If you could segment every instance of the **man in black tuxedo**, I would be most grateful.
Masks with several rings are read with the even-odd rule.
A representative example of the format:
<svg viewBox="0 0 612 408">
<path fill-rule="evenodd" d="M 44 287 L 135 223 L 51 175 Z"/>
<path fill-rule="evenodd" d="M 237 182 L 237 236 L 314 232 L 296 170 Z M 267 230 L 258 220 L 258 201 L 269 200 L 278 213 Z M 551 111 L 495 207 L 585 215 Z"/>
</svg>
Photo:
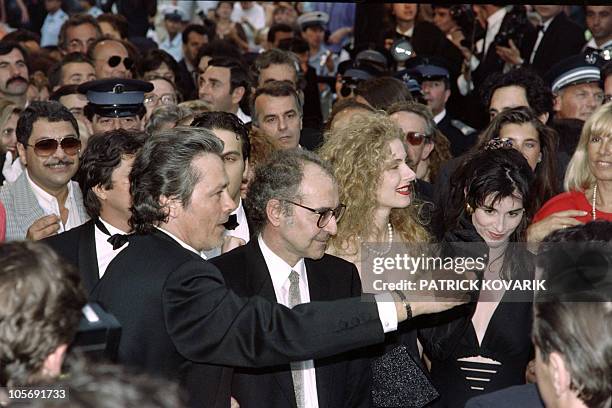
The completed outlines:
<svg viewBox="0 0 612 408">
<path fill-rule="evenodd" d="M 91 219 L 83 225 L 60 234 L 49 237 L 43 241 L 50 246 L 67 261 L 77 267 L 88 295 L 104 274 L 109 264 L 116 255 L 127 247 L 127 240 L 120 237 L 132 231 L 129 225 L 130 209 L 129 174 L 135 155 L 142 147 L 146 134 L 120 129 L 92 136 L 81 159 L 81 165 L 77 174 L 77 179 L 83 193 L 85 209 Z"/>
<path fill-rule="evenodd" d="M 176 80 L 176 84 L 183 96 L 184 100 L 188 100 L 197 99 L 197 83 L 198 67 L 197 54 L 200 49 L 209 42 L 209 33 L 206 27 L 200 24 L 188 24 L 181 33 L 183 46 L 183 59 L 178 62 L 179 72 Z"/>
<path fill-rule="evenodd" d="M 178 379 L 187 388 L 192 406 L 227 406 L 230 399 L 231 369 L 222 366 L 260 367 L 324 357 L 383 341 L 385 332 L 395 330 L 397 321 L 403 321 L 410 315 L 441 311 L 458 304 L 452 301 L 418 302 L 403 299 L 404 292 L 397 292 L 299 305 L 291 309 L 260 297 L 242 298 L 227 288 L 222 275 L 216 267 L 202 258 L 201 251 L 218 246 L 221 242 L 227 220 L 235 205 L 227 190 L 228 180 L 222 161 L 223 143 L 207 129 L 178 127 L 157 133 L 149 138 L 136 158 L 130 177 L 133 202 L 131 223 L 136 233 L 130 237 L 129 246 L 117 255 L 93 291 L 92 299 L 99 302 L 118 319 L 123 328 L 117 357 L 120 363 L 139 367 L 152 374 Z"/>
<path fill-rule="evenodd" d="M 269 300 L 291 307 L 292 274 L 297 274 L 301 302 L 330 300 L 361 295 L 361 282 L 355 265 L 324 252 L 329 238 L 337 233 L 337 224 L 345 208 L 339 203 L 338 186 L 328 165 L 311 152 L 296 149 L 279 155 L 258 169 L 249 188 L 249 198 L 246 205 L 256 222 L 258 236 L 245 245 L 219 257 L 212 261 L 221 271 L 228 286 L 239 296 L 259 295 Z M 370 406 L 370 367 L 368 358 L 361 358 L 355 352 L 314 361 L 310 360 L 278 367 L 258 369 L 235 369 L 232 384 L 232 394 L 242 408 L 257 407 L 278 408 L 290 406 L 313 406 L 316 401 L 320 408 Z M 322 210 L 317 217 L 301 205 Z M 279 201 L 276 197 L 284 197 L 288 200 Z M 298 400 L 302 394 L 304 399 L 301 404 Z M 302 383 L 294 376 L 302 376 Z"/>
<path fill-rule="evenodd" d="M 539 26 L 537 31 L 531 31 L 526 34 L 521 55 L 525 65 L 531 66 L 542 78 L 552 66 L 562 60 L 580 52 L 585 43 L 584 33 L 582 28 L 568 18 L 563 11 L 563 6 L 559 5 L 534 5 L 535 10 L 542 20 L 542 24 Z"/>
</svg>

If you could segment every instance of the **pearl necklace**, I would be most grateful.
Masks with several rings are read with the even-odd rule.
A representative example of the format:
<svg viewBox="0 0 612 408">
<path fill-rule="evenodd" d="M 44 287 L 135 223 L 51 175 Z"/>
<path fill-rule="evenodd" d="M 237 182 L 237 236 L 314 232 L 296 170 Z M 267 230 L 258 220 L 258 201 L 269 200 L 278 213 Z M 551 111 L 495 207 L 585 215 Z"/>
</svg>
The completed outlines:
<svg viewBox="0 0 612 408">
<path fill-rule="evenodd" d="M 592 211 L 591 209 L 592 220 L 596 220 L 596 207 L 597 189 L 597 184 L 595 184 L 593 189 L 592 202 Z"/>
<path fill-rule="evenodd" d="M 393 228 L 390 222 L 387 224 L 388 240 L 387 245 L 384 251 L 382 251 L 375 249 L 371 247 L 365 242 L 363 240 L 360 236 L 356 236 L 361 242 L 363 246 L 363 247 L 376 256 L 383 256 L 387 254 L 391 249 L 392 244 L 393 240 Z"/>
</svg>

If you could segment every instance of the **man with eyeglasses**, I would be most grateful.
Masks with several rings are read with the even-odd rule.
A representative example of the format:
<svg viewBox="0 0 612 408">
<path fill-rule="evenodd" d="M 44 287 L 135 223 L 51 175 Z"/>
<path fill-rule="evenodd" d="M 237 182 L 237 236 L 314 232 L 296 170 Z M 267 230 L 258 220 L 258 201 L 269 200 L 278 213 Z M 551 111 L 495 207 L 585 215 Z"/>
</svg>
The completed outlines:
<svg viewBox="0 0 612 408">
<path fill-rule="evenodd" d="M 5 205 L 7 222 L 6 241 L 29 239 L 38 240 L 83 224 L 88 218 L 83 205 L 82 194 L 77 184 L 71 180 L 78 168 L 81 143 L 76 119 L 66 108 L 57 102 L 33 102 L 21 113 L 16 129 L 19 158 L 26 169 L 14 183 L 3 186 L 0 192 L 0 200 Z"/>
<path fill-rule="evenodd" d="M 153 91 L 153 85 L 149 82 L 130 79 L 111 78 L 111 79 L 91 81 L 78 86 L 78 92 L 86 95 L 88 102 L 84 109 L 84 114 L 91 123 L 93 132 L 98 133 L 119 129 L 143 131 L 144 123 L 143 119 L 146 113 L 146 109 L 144 105 L 144 93 Z"/>
<path fill-rule="evenodd" d="M 344 207 L 339 201 L 338 187 L 330 167 L 314 154 L 305 150 L 299 149 L 279 153 L 265 165 L 258 169 L 250 186 L 246 205 L 252 217 L 257 236 L 246 245 L 212 260 L 222 273 L 228 287 L 241 296 L 260 295 L 270 301 L 292 307 L 296 304 L 291 289 L 299 286 L 299 303 L 361 296 L 360 278 L 354 264 L 325 253 L 329 239 L 337 233 L 337 224 L 343 215 Z M 232 382 L 232 396 L 244 407 L 276 407 L 299 406 L 350 407 L 369 406 L 371 373 L 368 359 L 356 353 L 348 353 L 340 357 L 295 362 L 270 369 L 235 369 Z"/>
<path fill-rule="evenodd" d="M 127 48 L 120 40 L 105 38 L 101 38 L 90 44 L 87 56 L 94 62 L 96 77 L 97 79 L 116 78 L 132 78 L 132 69 L 134 66 L 134 61 L 129 55 Z"/>
<path fill-rule="evenodd" d="M 228 288 L 218 268 L 202 258 L 202 251 L 218 246 L 223 241 L 224 225 L 235 206 L 227 190 L 228 182 L 222 159 L 223 144 L 210 130 L 190 127 L 176 127 L 150 135 L 135 160 L 130 175 L 130 189 L 133 198 L 131 224 L 137 233 L 130 237 L 128 247 L 116 256 L 91 294 L 91 300 L 102 302 L 121 324 L 122 331 L 118 354 L 118 363 L 139 367 L 149 373 L 179 380 L 185 387 L 191 406 L 227 406 L 230 400 L 232 367 L 253 367 L 276 366 L 294 361 L 322 358 L 383 341 L 384 333 L 397 330 L 397 323 L 418 315 L 443 311 L 462 302 L 438 299 L 427 302 L 416 302 L 412 293 L 400 292 L 301 304 L 292 310 L 260 296 L 240 297 Z M 321 183 L 312 186 L 317 190 L 307 190 L 308 201 L 296 198 L 289 189 L 282 195 L 269 198 L 264 210 L 267 218 L 257 218 L 258 225 L 269 222 L 282 234 L 291 232 L 284 244 L 267 241 L 268 247 L 278 251 L 292 267 L 300 269 L 298 256 L 314 259 L 323 255 L 328 237 L 334 232 L 340 214 L 337 190 L 320 166 L 305 164 L 302 188 L 320 171 Z M 239 266 L 243 268 L 266 264 L 261 256 Z M 310 208 L 318 214 L 287 202 L 281 203 L 285 198 Z M 264 293 L 275 296 L 270 285 L 259 285 Z M 311 277 L 302 274 L 302 286 Z M 284 169 L 274 174 L 282 178 Z M 336 269 L 332 269 L 331 277 L 335 280 Z M 290 163 L 286 171 L 296 168 Z M 292 299 L 297 298 L 294 285 Z"/>
<path fill-rule="evenodd" d="M 603 102 L 604 96 L 600 80 L 603 61 L 596 53 L 588 53 L 573 56 L 562 61 L 551 68 L 547 75 L 554 97 L 553 109 L 555 114 L 555 119 L 577 119 L 586 121 Z"/>
</svg>

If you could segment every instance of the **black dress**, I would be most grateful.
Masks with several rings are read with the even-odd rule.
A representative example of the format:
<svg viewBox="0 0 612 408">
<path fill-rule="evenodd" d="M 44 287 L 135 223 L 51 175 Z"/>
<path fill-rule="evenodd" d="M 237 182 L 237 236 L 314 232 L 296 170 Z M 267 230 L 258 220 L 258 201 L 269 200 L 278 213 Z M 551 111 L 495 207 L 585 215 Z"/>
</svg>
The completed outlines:
<svg viewBox="0 0 612 408">
<path fill-rule="evenodd" d="M 472 321 L 477 303 L 473 302 L 445 313 L 440 314 L 437 326 L 427 329 L 419 330 L 419 336 L 425 353 L 431 360 L 431 373 L 432 382 L 441 396 L 431 407 L 464 407 L 467 400 L 473 397 L 511 386 L 525 384 L 525 370 L 533 354 L 531 339 L 532 315 L 532 302 L 512 302 L 513 293 L 506 292 L 492 315 L 480 345 Z M 460 231 L 454 231 L 445 235 L 445 239 L 455 242 L 472 242 L 483 241 L 468 220 L 462 220 Z M 531 254 L 513 254 L 512 258 L 521 258 L 523 262 L 516 273 L 516 279 L 526 278 L 533 275 Z M 494 360 L 501 364 L 490 364 L 457 360 L 463 358 L 480 356 Z"/>
</svg>

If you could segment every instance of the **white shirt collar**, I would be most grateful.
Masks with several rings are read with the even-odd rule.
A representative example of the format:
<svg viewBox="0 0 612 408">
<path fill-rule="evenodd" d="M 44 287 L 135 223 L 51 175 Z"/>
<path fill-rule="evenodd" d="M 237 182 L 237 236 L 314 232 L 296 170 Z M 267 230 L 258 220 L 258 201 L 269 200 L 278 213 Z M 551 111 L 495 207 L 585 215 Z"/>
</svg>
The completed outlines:
<svg viewBox="0 0 612 408">
<path fill-rule="evenodd" d="M 446 114 L 446 110 L 444 108 L 440 113 L 434 116 L 433 119 L 436 124 L 440 123 L 444 118 Z"/>
<path fill-rule="evenodd" d="M 488 29 L 492 29 L 493 27 L 500 26 L 507 12 L 506 8 L 502 7 L 488 17 L 487 16 Z"/>
<path fill-rule="evenodd" d="M 279 288 L 287 285 L 289 275 L 293 269 L 300 275 L 300 281 L 304 283 L 307 288 L 308 286 L 305 264 L 302 257 L 293 267 L 288 264 L 268 247 L 260 234 L 258 237 L 258 242 L 263 256 L 268 268 L 274 288 Z"/>
<path fill-rule="evenodd" d="M 129 234 L 129 232 L 123 231 L 117 228 L 103 219 L 102 217 L 98 217 L 101 222 L 107 229 L 111 236 L 118 234 L 124 235 Z"/>
<path fill-rule="evenodd" d="M 199 251 L 189 245 L 162 227 L 156 226 L 156 228 L 160 230 L 169 236 L 182 246 L 184 248 L 196 254 L 204 259 L 208 259 L 207 258 L 203 251 Z"/>
<path fill-rule="evenodd" d="M 239 238 L 243 239 L 245 242 L 249 242 L 250 234 L 246 214 L 244 210 L 243 204 L 241 199 L 239 199 L 239 204 L 237 208 L 231 213 L 236 216 L 236 220 L 239 225 L 233 230 L 226 230 L 225 235 L 233 236 Z"/>
<path fill-rule="evenodd" d="M 414 23 L 413 26 L 407 30 L 402 32 L 399 27 L 400 26 L 396 26 L 396 32 L 401 35 L 412 38 L 411 37 L 413 36 L 414 28 Z"/>
<path fill-rule="evenodd" d="M 545 22 L 542 22 L 543 30 L 546 31 L 550 25 L 551 23 L 557 16 L 556 16 L 549 19 Z"/>
<path fill-rule="evenodd" d="M 27 179 L 40 205 L 45 209 L 52 208 L 53 206 L 58 204 L 56 197 L 50 194 L 36 184 L 29 176 L 29 173 L 26 167 L 26 171 L 25 171 Z M 70 204 L 69 203 L 69 199 L 72 194 L 72 183 L 68 181 L 67 185 L 68 189 L 68 195 L 66 201 L 66 205 Z"/>
<path fill-rule="evenodd" d="M 590 47 L 594 49 L 598 49 L 599 50 L 607 48 L 612 46 L 612 40 L 610 40 L 605 43 L 601 46 L 598 46 L 596 43 L 594 38 L 591 38 L 587 43 L 584 48 Z"/>
</svg>

